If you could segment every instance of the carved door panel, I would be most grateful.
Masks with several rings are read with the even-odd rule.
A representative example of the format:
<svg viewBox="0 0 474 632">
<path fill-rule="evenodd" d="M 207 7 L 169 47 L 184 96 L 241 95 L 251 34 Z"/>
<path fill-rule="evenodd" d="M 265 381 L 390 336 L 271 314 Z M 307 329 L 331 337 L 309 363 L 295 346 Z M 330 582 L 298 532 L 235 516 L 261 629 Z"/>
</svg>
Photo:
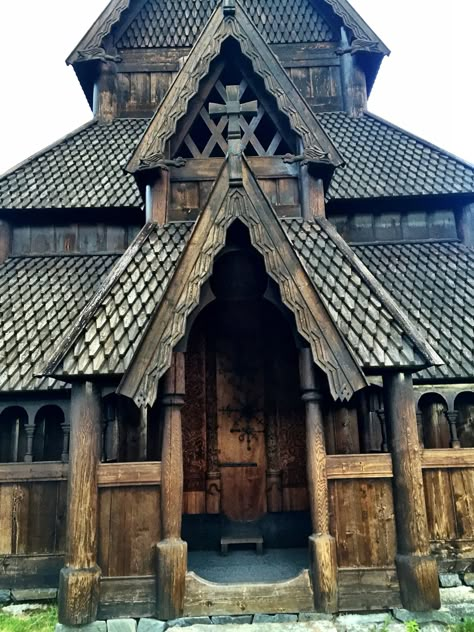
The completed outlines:
<svg viewBox="0 0 474 632">
<path fill-rule="evenodd" d="M 255 520 L 266 512 L 266 467 L 264 421 L 264 359 L 262 339 L 261 313 L 258 305 L 235 303 L 222 314 L 216 338 L 216 374 L 218 445 L 221 476 L 221 510 L 228 518 L 238 521 Z"/>
</svg>

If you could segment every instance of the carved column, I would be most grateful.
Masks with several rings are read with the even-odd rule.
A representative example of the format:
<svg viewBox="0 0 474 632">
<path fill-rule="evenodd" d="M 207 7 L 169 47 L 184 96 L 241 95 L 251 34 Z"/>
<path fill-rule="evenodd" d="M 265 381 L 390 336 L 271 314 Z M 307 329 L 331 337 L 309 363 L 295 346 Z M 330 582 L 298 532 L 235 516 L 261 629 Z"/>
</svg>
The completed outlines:
<svg viewBox="0 0 474 632">
<path fill-rule="evenodd" d="M 302 398 L 305 404 L 306 414 L 307 472 L 311 516 L 313 532 L 309 539 L 310 562 L 311 566 L 310 570 L 314 594 L 315 609 L 325 612 L 336 612 L 338 606 L 337 564 L 335 539 L 329 534 L 329 513 L 328 486 L 326 468 L 326 453 L 323 421 L 320 404 L 320 394 L 317 387 L 312 358 L 310 348 L 300 350 L 300 375 L 302 391 Z"/>
<path fill-rule="evenodd" d="M 89 381 L 73 385 L 71 399 L 71 424 L 69 462 L 67 524 L 67 547 L 65 567 L 60 571 L 58 601 L 60 622 L 70 626 L 88 624 L 96 619 L 99 599 L 99 585 L 101 572 L 96 562 L 97 546 L 98 502 L 97 469 L 100 455 L 101 403 L 99 390 L 97 386 Z"/>
<path fill-rule="evenodd" d="M 405 608 L 415 611 L 423 611 L 440 608 L 440 596 L 438 582 L 438 572 L 436 560 L 430 555 L 429 536 L 422 475 L 421 451 L 417 427 L 412 375 L 401 373 L 389 373 L 384 378 L 385 411 L 391 430 L 391 453 L 392 457 L 395 512 L 397 532 L 397 547 L 396 564 L 400 586 L 402 604 Z"/>
<path fill-rule="evenodd" d="M 450 444 L 451 448 L 458 449 L 462 446 L 461 445 L 458 435 L 457 425 L 459 414 L 457 410 L 446 411 L 446 416 L 448 421 L 450 433 Z"/>
<path fill-rule="evenodd" d="M 186 570 L 187 566 L 187 544 L 181 538 L 181 530 L 183 495 L 183 453 L 182 442 L 181 409 L 184 403 L 185 381 L 185 362 L 184 353 L 174 351 L 172 365 L 164 377 L 164 385 L 162 399 L 163 417 L 161 508 L 161 540 L 157 545 L 157 614 L 160 619 L 171 619 L 181 616 L 183 609 Z"/>
<path fill-rule="evenodd" d="M 265 429 L 266 456 L 267 458 L 266 484 L 267 508 L 269 512 L 278 512 L 282 511 L 283 500 L 282 497 L 282 473 L 279 467 L 277 431 L 277 422 L 276 415 L 273 414 L 268 417 Z"/>
</svg>

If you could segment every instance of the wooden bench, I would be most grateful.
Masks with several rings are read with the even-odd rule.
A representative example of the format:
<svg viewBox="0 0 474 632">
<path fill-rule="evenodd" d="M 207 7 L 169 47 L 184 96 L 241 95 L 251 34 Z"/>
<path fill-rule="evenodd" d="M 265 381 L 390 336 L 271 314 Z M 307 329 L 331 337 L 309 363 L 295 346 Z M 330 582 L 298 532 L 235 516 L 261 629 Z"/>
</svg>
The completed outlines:
<svg viewBox="0 0 474 632">
<path fill-rule="evenodd" d="M 254 544 L 256 547 L 256 551 L 259 555 L 263 553 L 263 542 L 264 540 L 260 530 L 253 525 L 241 524 L 232 524 L 227 528 L 225 532 L 221 537 L 220 541 L 221 545 L 221 555 L 227 555 L 229 545 L 236 544 Z"/>
</svg>

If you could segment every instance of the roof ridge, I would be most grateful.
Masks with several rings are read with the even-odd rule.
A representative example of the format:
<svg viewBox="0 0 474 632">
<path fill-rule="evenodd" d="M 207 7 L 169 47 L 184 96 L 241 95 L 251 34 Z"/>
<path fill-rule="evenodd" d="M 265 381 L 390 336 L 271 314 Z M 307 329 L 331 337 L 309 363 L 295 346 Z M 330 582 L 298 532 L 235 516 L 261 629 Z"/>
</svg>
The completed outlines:
<svg viewBox="0 0 474 632">
<path fill-rule="evenodd" d="M 98 123 L 98 119 L 94 116 L 92 119 L 43 148 L 29 156 L 25 159 L 10 168 L 2 174 L 0 174 L 0 181 L 26 165 L 31 161 L 36 159 L 57 147 L 67 141 L 75 135 L 80 133 L 86 129 Z"/>
<path fill-rule="evenodd" d="M 421 352 L 430 365 L 439 365 L 444 363 L 438 354 L 424 338 L 402 309 L 398 305 L 395 300 L 365 265 L 349 245 L 339 234 L 331 222 L 325 218 L 318 217 L 314 219 L 325 231 L 349 263 L 355 267 L 361 276 L 374 292 L 377 297 L 384 305 L 392 316 L 401 326 L 404 332 Z"/>
<path fill-rule="evenodd" d="M 396 130 L 408 136 L 421 143 L 430 149 L 440 153 L 445 156 L 449 157 L 474 171 L 474 164 L 464 159 L 421 137 L 416 134 L 405 129 L 387 120 L 380 116 L 366 110 L 362 115 L 387 125 Z"/>
</svg>

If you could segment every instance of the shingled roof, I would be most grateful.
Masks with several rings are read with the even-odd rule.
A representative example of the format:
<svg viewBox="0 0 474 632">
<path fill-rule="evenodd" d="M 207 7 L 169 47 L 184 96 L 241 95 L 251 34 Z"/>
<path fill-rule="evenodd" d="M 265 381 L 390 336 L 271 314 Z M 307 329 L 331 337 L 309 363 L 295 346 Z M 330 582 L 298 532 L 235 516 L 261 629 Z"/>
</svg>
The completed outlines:
<svg viewBox="0 0 474 632">
<path fill-rule="evenodd" d="M 428 368 L 416 374 L 416 378 L 430 381 L 463 378 L 472 382 L 474 371 L 474 250 L 459 243 L 415 243 L 354 246 L 354 250 L 411 318 L 426 339 L 445 361 L 444 365 Z"/>
<path fill-rule="evenodd" d="M 68 336 L 68 345 L 60 347 L 45 371 L 50 372 L 55 366 L 59 357 L 63 356 L 62 367 L 56 374 L 122 374 L 133 356 L 139 336 L 162 297 L 193 224 L 185 222 L 162 226 L 148 225 L 138 240 L 133 257 L 126 254 L 121 273 L 109 276 L 114 281 L 100 290 L 93 308 L 88 310 L 87 320 L 79 320 Z M 338 328 L 346 338 L 361 366 L 367 369 L 388 366 L 426 365 L 427 361 L 417 350 L 417 345 L 408 334 L 409 327 L 392 308 L 391 301 L 376 282 L 372 281 L 361 264 L 326 220 L 311 223 L 300 220 L 284 220 L 283 225 L 298 255 Z"/>
<path fill-rule="evenodd" d="M 101 125 L 93 121 L 7 172 L 0 180 L 0 208 L 26 209 L 31 208 L 130 207 L 141 208 L 143 203 L 133 177 L 123 171 L 129 157 L 148 124 L 147 119 L 116 119 L 111 125 Z M 371 114 L 356 118 L 339 112 L 318 114 L 318 118 L 346 161 L 345 166 L 336 168 L 328 193 L 328 200 L 356 199 L 401 196 L 417 196 L 443 194 L 474 193 L 474 167 L 455 157 Z"/>
<path fill-rule="evenodd" d="M 84 59 L 99 58 L 105 47 L 124 48 L 135 47 L 139 48 L 177 46 L 191 47 L 217 4 L 217 0 L 198 3 L 181 0 L 149 0 L 139 3 L 132 0 L 112 0 L 67 59 L 67 63 L 73 64 Z M 388 54 L 388 49 L 346 0 L 325 0 L 325 17 L 317 14 L 310 0 L 261 0 L 257 5 L 242 0 L 249 15 L 269 43 L 313 42 L 339 40 L 339 25 L 347 27 L 354 38 L 371 45 L 371 51 L 381 54 Z M 327 17 L 335 24 L 332 33 Z"/>
<path fill-rule="evenodd" d="M 0 266 L 0 391 L 37 390 L 64 388 L 66 385 L 51 378 L 35 377 L 42 369 L 45 359 L 55 345 L 59 343 L 78 316 L 82 308 L 92 297 L 99 283 L 120 256 L 112 255 L 69 255 L 12 257 Z"/>
</svg>

